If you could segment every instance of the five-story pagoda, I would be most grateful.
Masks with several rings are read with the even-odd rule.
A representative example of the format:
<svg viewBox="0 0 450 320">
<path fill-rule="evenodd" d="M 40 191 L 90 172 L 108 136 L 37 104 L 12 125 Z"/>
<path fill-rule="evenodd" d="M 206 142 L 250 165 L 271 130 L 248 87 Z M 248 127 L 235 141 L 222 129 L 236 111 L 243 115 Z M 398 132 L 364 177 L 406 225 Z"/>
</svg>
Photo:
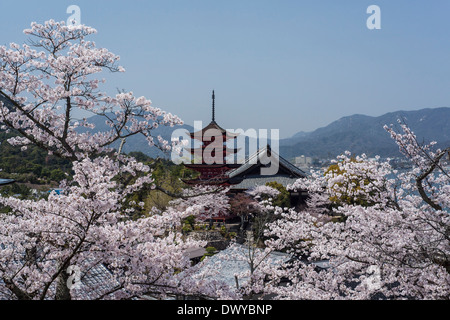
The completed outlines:
<svg viewBox="0 0 450 320">
<path fill-rule="evenodd" d="M 236 145 L 235 141 L 238 135 L 229 132 L 218 125 L 215 120 L 215 94 L 213 90 L 212 101 L 212 122 L 200 131 L 190 133 L 190 136 L 193 141 L 198 141 L 199 147 L 190 149 L 193 159 L 192 164 L 185 164 L 186 167 L 195 170 L 201 174 L 197 179 L 185 181 L 184 182 L 191 185 L 228 185 L 228 178 L 225 173 L 239 166 L 235 164 L 235 156 L 238 151 L 237 147 L 232 149 L 226 146 L 233 140 L 233 145 Z"/>
</svg>

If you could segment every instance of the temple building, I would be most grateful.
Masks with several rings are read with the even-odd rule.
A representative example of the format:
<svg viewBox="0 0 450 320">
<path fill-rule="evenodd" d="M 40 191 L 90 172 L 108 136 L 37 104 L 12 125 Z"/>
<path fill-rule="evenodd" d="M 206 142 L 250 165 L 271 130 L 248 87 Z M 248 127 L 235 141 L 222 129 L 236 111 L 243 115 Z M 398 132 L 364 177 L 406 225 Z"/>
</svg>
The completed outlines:
<svg viewBox="0 0 450 320">
<path fill-rule="evenodd" d="M 200 173 L 198 179 L 183 181 L 190 185 L 228 185 L 228 178 L 226 175 L 227 172 L 239 166 L 235 164 L 227 164 L 227 159 L 236 155 L 239 149 L 231 149 L 227 147 L 227 142 L 236 139 L 238 135 L 229 133 L 218 125 L 215 120 L 215 94 L 213 90 L 212 101 L 212 119 L 211 123 L 201 130 L 197 132 L 193 132 L 189 134 L 192 140 L 199 141 L 200 147 L 190 149 L 193 159 L 193 163 L 185 164 L 185 166 Z M 216 141 L 216 137 L 221 137 L 220 141 Z"/>
<path fill-rule="evenodd" d="M 237 145 L 229 142 L 236 141 L 238 135 L 231 133 L 219 126 L 215 120 L 215 94 L 213 90 L 212 103 L 212 122 L 200 131 L 190 133 L 191 139 L 201 145 L 197 148 L 190 148 L 195 163 L 185 164 L 186 167 L 199 172 L 199 177 L 193 180 L 183 181 L 187 184 L 192 185 L 216 185 L 225 186 L 230 188 L 230 193 L 236 193 L 243 192 L 261 185 L 265 185 L 269 182 L 276 182 L 286 187 L 301 178 L 306 178 L 307 174 L 302 170 L 295 166 L 271 149 L 270 145 L 266 145 L 253 154 L 248 156 L 243 163 L 235 164 L 234 161 L 227 161 L 228 157 L 236 156 L 240 149 L 227 147 L 227 144 Z M 298 207 L 303 205 L 307 196 L 306 192 L 291 192 L 291 207 Z M 262 170 L 274 164 L 278 167 L 276 173 L 269 175 L 262 174 Z M 216 137 L 221 137 L 220 141 L 216 141 Z M 262 163 L 261 159 L 265 159 L 264 164 Z"/>
<path fill-rule="evenodd" d="M 305 178 L 307 177 L 306 173 L 299 168 L 295 166 L 275 152 L 271 150 L 270 144 L 265 147 L 260 149 L 254 154 L 247 158 L 246 161 L 237 168 L 227 172 L 228 181 L 232 190 L 237 190 L 244 191 L 271 182 L 277 182 L 285 187 L 288 185 L 293 183 L 300 178 Z M 269 159 L 268 163 L 273 164 L 275 163 L 278 167 L 277 173 L 273 175 L 264 175 L 261 173 L 261 169 L 267 166 L 263 164 L 259 160 L 264 158 Z"/>
</svg>

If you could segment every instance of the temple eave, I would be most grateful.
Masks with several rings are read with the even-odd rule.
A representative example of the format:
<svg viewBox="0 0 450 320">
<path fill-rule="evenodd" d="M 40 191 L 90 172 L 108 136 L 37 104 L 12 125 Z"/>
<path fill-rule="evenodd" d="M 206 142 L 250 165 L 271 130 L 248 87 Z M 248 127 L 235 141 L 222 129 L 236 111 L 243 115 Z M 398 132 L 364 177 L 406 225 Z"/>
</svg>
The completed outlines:
<svg viewBox="0 0 450 320">
<path fill-rule="evenodd" d="M 185 184 L 192 185 L 215 185 L 228 186 L 230 185 L 228 179 L 214 180 L 215 179 L 211 180 L 193 179 L 195 180 L 182 180 Z"/>
<path fill-rule="evenodd" d="M 223 164 L 210 164 L 202 163 L 200 164 L 185 164 L 184 166 L 191 169 L 197 168 L 202 169 L 200 168 L 204 168 L 211 169 L 209 168 L 217 169 L 221 168 L 230 167 L 229 165 L 225 163 Z"/>
</svg>

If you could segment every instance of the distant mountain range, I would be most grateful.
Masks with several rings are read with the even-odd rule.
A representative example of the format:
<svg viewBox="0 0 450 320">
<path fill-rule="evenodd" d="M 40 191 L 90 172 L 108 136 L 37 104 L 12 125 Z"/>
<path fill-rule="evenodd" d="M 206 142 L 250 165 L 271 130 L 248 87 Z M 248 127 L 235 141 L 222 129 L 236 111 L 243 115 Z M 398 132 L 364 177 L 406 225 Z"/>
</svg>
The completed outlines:
<svg viewBox="0 0 450 320">
<path fill-rule="evenodd" d="M 299 132 L 290 138 L 280 140 L 280 153 L 285 159 L 292 160 L 298 156 L 304 155 L 309 157 L 322 158 L 333 158 L 347 150 L 355 154 L 365 153 L 369 156 L 394 157 L 400 155 L 398 147 L 382 126 L 392 124 L 398 127 L 398 119 L 402 120 L 414 131 L 418 140 L 426 142 L 437 141 L 437 147 L 442 148 L 450 146 L 450 108 L 431 108 L 414 111 L 399 111 L 385 114 L 378 117 L 373 117 L 360 114 L 344 117 L 324 127 L 311 132 Z M 147 142 L 142 135 L 138 135 L 128 138 L 123 151 L 127 153 L 134 151 L 139 151 L 151 157 L 168 157 L 156 147 L 149 147 Z M 192 126 L 184 125 L 173 127 L 161 126 L 153 131 L 153 137 L 161 136 L 165 140 L 170 141 L 174 129 L 184 129 L 190 132 L 194 130 Z M 96 126 L 94 131 L 106 131 L 110 129 L 105 123 L 104 117 L 95 116 L 88 119 Z M 121 141 L 117 141 L 112 147 L 118 148 Z M 0 97 L 0 101 L 6 102 Z"/>
<path fill-rule="evenodd" d="M 123 152 L 126 153 L 137 151 L 141 152 L 153 158 L 161 157 L 162 158 L 168 158 L 169 156 L 156 147 L 149 147 L 148 143 L 143 135 L 139 134 L 138 135 L 132 136 L 126 139 L 126 142 L 123 147 Z M 160 136 L 165 140 L 170 142 L 172 137 L 172 133 L 177 129 L 184 129 L 189 132 L 193 132 L 193 127 L 188 125 L 183 125 L 174 127 L 166 126 L 161 126 L 157 128 L 152 130 L 152 135 L 157 142 L 157 137 Z M 93 116 L 88 119 L 88 122 L 93 123 L 95 126 L 94 132 L 108 131 L 111 129 L 106 123 L 104 117 L 100 116 Z M 111 145 L 112 147 L 118 149 L 120 146 L 121 141 L 117 141 Z"/>
<path fill-rule="evenodd" d="M 436 108 L 414 111 L 399 111 L 385 114 L 378 117 L 374 117 L 363 115 L 355 115 L 344 117 L 324 127 L 311 132 L 299 132 L 290 138 L 280 140 L 280 155 L 289 160 L 302 155 L 319 158 L 333 158 L 347 150 L 355 154 L 365 153 L 369 156 L 393 157 L 400 156 L 397 146 L 388 133 L 383 129 L 384 125 L 393 125 L 398 127 L 398 119 L 404 121 L 415 133 L 419 141 L 429 142 L 438 141 L 437 147 L 443 148 L 450 146 L 450 108 Z M 134 137 L 130 137 L 124 147 L 124 152 L 140 151 L 152 157 L 164 157 L 163 153 L 155 147 L 150 148 L 144 138 L 139 135 Z M 181 128 L 192 132 L 194 127 L 187 125 L 173 127 L 161 127 L 153 131 L 155 136 L 159 135 L 170 142 L 172 133 L 176 129 Z M 96 124 L 96 130 L 108 130 L 102 117 L 88 119 Z M 120 146 L 117 141 L 115 147 Z"/>
<path fill-rule="evenodd" d="M 331 158 L 343 153 L 347 150 L 355 154 L 365 153 L 369 156 L 393 157 L 400 155 L 398 147 L 383 127 L 392 124 L 398 127 L 398 119 L 402 120 L 414 131 L 418 140 L 426 142 L 437 141 L 440 148 L 450 146 L 450 108 L 436 108 L 434 109 L 424 109 L 416 111 L 399 111 L 385 114 L 378 117 L 374 117 L 363 115 L 354 115 L 342 118 L 327 126 L 308 133 L 300 132 L 288 139 L 280 140 L 280 154 L 288 159 L 303 155 L 312 157 L 325 158 Z"/>
</svg>

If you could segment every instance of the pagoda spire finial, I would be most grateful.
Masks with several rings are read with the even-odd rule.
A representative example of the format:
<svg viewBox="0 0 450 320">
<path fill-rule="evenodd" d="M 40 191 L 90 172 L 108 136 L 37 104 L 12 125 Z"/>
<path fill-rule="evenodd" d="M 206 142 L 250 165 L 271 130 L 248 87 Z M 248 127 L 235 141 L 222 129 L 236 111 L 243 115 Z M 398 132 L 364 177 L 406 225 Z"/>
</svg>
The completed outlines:
<svg viewBox="0 0 450 320">
<path fill-rule="evenodd" d="M 215 92 L 213 89 L 212 98 L 212 121 L 215 122 Z"/>
</svg>

